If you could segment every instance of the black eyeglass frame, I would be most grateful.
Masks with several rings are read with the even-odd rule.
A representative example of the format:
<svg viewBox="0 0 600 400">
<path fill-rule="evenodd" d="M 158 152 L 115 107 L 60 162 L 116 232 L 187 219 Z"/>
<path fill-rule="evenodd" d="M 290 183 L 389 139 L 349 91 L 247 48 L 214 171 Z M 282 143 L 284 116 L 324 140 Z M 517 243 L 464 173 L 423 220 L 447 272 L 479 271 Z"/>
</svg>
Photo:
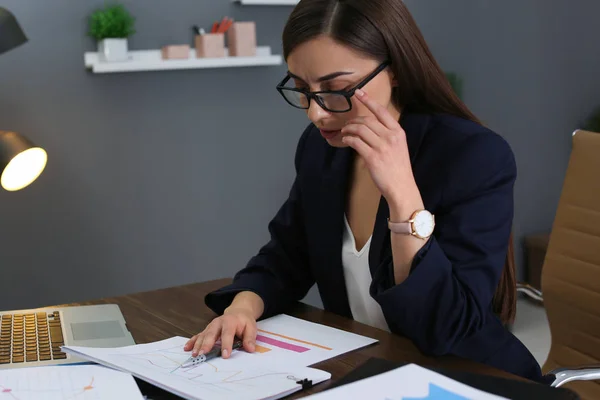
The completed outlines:
<svg viewBox="0 0 600 400">
<path fill-rule="evenodd" d="M 301 109 L 309 109 L 311 99 L 314 99 L 320 107 L 329 112 L 336 113 L 342 113 L 350 111 L 352 108 L 352 104 L 351 99 L 354 95 L 356 90 L 361 89 L 374 78 L 391 63 L 388 59 L 381 64 L 370 74 L 350 90 L 330 91 L 320 91 L 312 92 L 302 89 L 287 87 L 284 86 L 292 77 L 288 74 L 284 78 L 276 87 L 278 91 L 286 101 L 287 103 L 296 108 Z M 341 95 L 346 98 L 348 105 L 348 109 L 342 110 L 331 110 L 325 105 L 323 99 L 318 95 L 329 94 Z M 301 93 L 307 97 L 308 102 L 306 107 L 299 106 L 294 104 L 288 100 L 284 93 L 284 90 Z"/>
</svg>

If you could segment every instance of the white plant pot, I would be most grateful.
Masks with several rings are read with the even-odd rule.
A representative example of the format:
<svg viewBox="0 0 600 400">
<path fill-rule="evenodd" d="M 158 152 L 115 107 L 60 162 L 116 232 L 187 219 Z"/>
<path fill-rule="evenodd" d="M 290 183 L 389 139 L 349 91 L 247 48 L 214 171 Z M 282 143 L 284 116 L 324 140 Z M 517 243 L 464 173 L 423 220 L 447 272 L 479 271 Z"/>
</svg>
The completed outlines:
<svg viewBox="0 0 600 400">
<path fill-rule="evenodd" d="M 108 62 L 113 62 L 126 61 L 128 58 L 128 40 L 125 38 L 109 38 L 98 41 L 98 52 L 101 60 Z"/>
</svg>

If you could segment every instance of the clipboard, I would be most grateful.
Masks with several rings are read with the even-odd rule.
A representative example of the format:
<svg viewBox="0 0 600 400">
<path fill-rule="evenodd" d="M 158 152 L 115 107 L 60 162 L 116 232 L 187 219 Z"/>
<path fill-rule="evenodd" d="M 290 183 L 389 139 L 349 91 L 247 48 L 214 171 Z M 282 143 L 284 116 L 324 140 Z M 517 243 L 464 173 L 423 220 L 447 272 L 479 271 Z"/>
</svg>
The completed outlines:
<svg viewBox="0 0 600 400">
<path fill-rule="evenodd" d="M 182 398 L 174 394 L 145 381 L 136 377 L 134 377 L 140 391 L 144 395 L 145 400 L 179 400 Z M 313 382 L 307 379 L 304 379 L 295 383 L 302 386 L 301 387 L 298 392 L 306 390 L 312 388 Z"/>
<path fill-rule="evenodd" d="M 534 399 L 555 400 L 580 400 L 580 398 L 574 391 L 564 388 L 554 388 L 542 384 L 519 381 L 509 379 L 458 371 L 454 371 L 438 368 L 424 367 L 452 379 L 477 389 L 500 396 L 516 400 L 530 400 Z M 392 362 L 384 359 L 376 358 L 371 358 L 338 381 L 333 384 L 331 388 L 340 386 L 392 370 L 407 364 Z"/>
</svg>

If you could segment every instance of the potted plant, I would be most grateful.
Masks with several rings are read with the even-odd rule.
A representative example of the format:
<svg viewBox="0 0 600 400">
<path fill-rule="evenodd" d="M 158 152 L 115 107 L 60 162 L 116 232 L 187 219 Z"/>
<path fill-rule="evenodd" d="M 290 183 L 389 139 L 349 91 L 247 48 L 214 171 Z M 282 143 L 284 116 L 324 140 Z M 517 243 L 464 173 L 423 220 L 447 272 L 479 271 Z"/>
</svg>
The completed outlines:
<svg viewBox="0 0 600 400">
<path fill-rule="evenodd" d="M 593 111 L 591 115 L 588 119 L 585 124 L 584 129 L 590 131 L 600 133 L 600 106 Z"/>
<path fill-rule="evenodd" d="M 452 72 L 446 72 L 446 77 L 450 83 L 455 92 L 458 97 L 462 99 L 463 91 L 463 81 L 461 77 L 456 73 Z"/>
<path fill-rule="evenodd" d="M 127 38 L 135 33 L 134 24 L 135 20 L 128 12 L 123 5 L 117 4 L 113 5 L 108 5 L 103 9 L 99 9 L 93 12 L 89 20 L 89 35 L 98 41 L 98 52 L 101 58 L 108 62 L 123 61 L 128 59 L 128 45 Z"/>
</svg>

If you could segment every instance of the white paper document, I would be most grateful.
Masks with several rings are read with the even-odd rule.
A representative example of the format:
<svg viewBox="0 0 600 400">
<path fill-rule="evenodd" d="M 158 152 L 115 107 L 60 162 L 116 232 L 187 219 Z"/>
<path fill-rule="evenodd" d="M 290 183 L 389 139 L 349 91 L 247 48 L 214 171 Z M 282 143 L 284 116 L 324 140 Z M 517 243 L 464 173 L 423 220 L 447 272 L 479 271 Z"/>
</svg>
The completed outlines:
<svg viewBox="0 0 600 400">
<path fill-rule="evenodd" d="M 259 322 L 257 336 L 257 351 L 252 355 L 270 364 L 274 363 L 288 365 L 308 366 L 369 345 L 377 342 L 377 340 L 300 319 L 286 315 L 278 315 Z"/>
<path fill-rule="evenodd" d="M 126 372 L 175 394 L 188 399 L 231 399 L 248 400 L 278 398 L 302 389 L 297 382 L 307 378 L 316 384 L 330 378 L 330 374 L 319 370 L 303 367 L 270 366 L 265 363 L 257 363 L 255 357 L 242 351 L 234 351 L 229 359 L 216 358 L 191 367 L 175 369 L 190 357 L 190 352 L 183 351 L 183 347 L 189 338 L 175 337 L 158 342 L 117 348 L 91 348 L 71 346 L 65 346 L 62 350 L 82 358 Z"/>
<path fill-rule="evenodd" d="M 284 315 L 280 315 L 258 323 L 257 352 L 234 351 L 229 359 L 218 358 L 187 368 L 176 368 L 189 358 L 191 353 L 182 349 L 188 338 L 177 337 L 153 343 L 117 348 L 95 348 L 64 346 L 63 350 L 76 356 L 127 372 L 164 389 L 189 399 L 232 399 L 247 400 L 279 398 L 302 389 L 297 382 L 306 379 L 316 384 L 331 378 L 331 374 L 307 366 L 368 345 L 376 340 Z"/>
<path fill-rule="evenodd" d="M 400 368 L 313 395 L 305 398 L 313 400 L 361 399 L 380 400 L 509 400 L 504 398 L 481 391 L 432 371 L 414 364 L 410 364 Z"/>
<path fill-rule="evenodd" d="M 0 400 L 62 400 L 66 399 L 85 400 L 144 399 L 133 377 L 129 374 L 117 371 L 99 365 L 84 365 L 66 366 L 49 366 L 0 370 Z"/>
</svg>

